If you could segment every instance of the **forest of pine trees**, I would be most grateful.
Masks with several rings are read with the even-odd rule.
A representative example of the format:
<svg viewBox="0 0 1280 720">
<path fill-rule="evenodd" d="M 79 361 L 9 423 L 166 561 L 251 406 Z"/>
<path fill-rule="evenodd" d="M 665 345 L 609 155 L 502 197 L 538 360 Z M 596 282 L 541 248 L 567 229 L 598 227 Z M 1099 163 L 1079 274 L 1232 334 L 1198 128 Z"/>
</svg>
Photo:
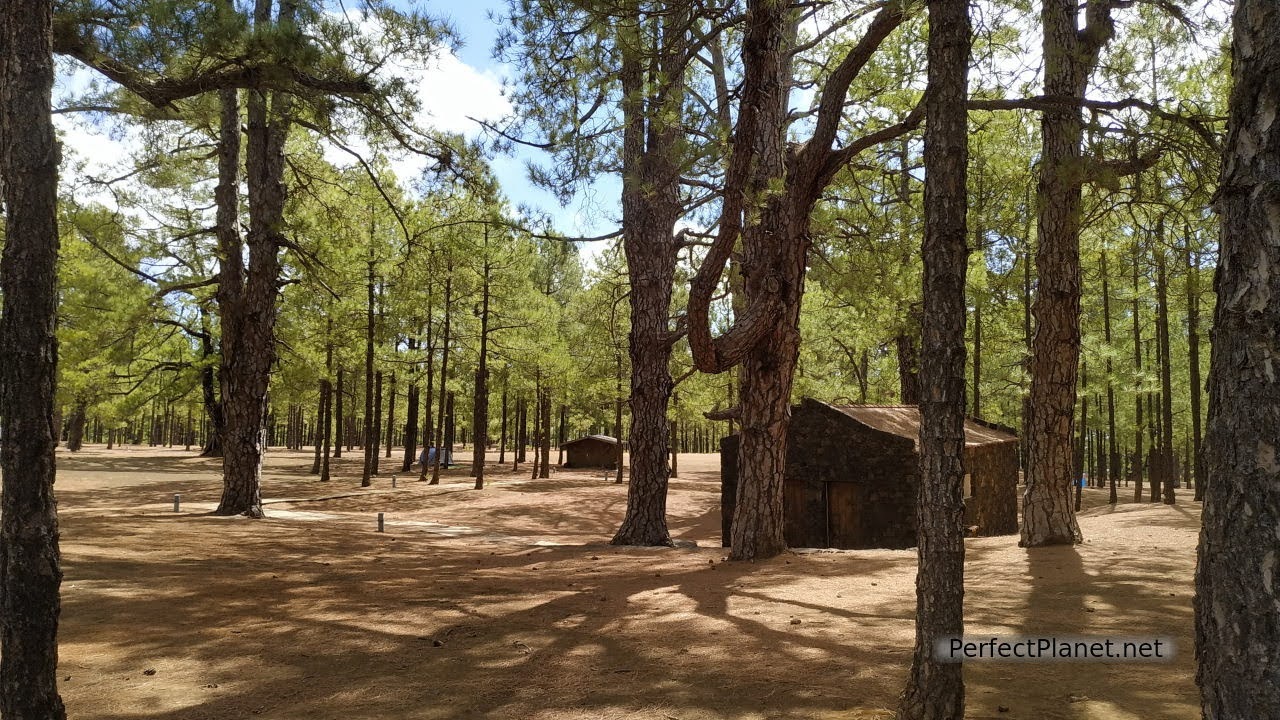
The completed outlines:
<svg viewBox="0 0 1280 720">
<path fill-rule="evenodd" d="M 497 467 L 477 454 L 468 469 L 478 492 L 496 467 L 548 477 L 556 445 L 591 432 L 625 440 L 627 493 L 613 544 L 671 546 L 666 504 L 679 453 L 716 453 L 723 436 L 740 433 L 739 479 L 729 558 L 761 562 L 786 550 L 782 516 L 789 408 L 803 396 L 836 403 L 919 404 L 922 414 L 916 650 L 899 718 L 961 718 L 965 702 L 960 666 L 935 660 L 932 639 L 963 633 L 964 536 L 960 454 L 966 414 L 1016 429 L 1022 439 L 1022 547 L 1087 542 L 1077 520 L 1082 485 L 1107 490 L 1110 503 L 1205 504 L 1195 606 L 1204 718 L 1262 718 L 1280 714 L 1280 634 L 1272 579 L 1280 521 L 1280 399 L 1271 367 L 1280 294 L 1280 123 L 1280 11 L 1268 0 L 1205 2 L 892 0 L 881 3 L 509 1 L 494 14 L 508 112 L 452 133 L 430 123 L 431 106 L 456 100 L 417 94 L 413 74 L 471 40 L 450 21 L 450 3 L 334 5 L 303 0 L 0 0 L 0 170 L 5 220 L 0 278 L 0 462 L 4 475 L 0 552 L 0 718 L 64 718 L 55 676 L 60 571 L 53 457 L 90 445 L 172 447 L 222 459 L 221 515 L 263 516 L 263 457 L 278 448 L 311 452 L 310 474 L 330 482 L 332 458 L 361 457 L 361 485 L 394 473 L 437 485 L 442 463 L 414 465 L 424 447 L 492 448 Z M 617 196 L 595 198 L 604 232 L 584 238 L 512 187 L 513 157 L 529 164 L 519 181 L 569 203 L 601 186 Z M 91 128 L 100 143 L 127 143 L 127 156 L 104 171 L 73 141 Z"/>
</svg>

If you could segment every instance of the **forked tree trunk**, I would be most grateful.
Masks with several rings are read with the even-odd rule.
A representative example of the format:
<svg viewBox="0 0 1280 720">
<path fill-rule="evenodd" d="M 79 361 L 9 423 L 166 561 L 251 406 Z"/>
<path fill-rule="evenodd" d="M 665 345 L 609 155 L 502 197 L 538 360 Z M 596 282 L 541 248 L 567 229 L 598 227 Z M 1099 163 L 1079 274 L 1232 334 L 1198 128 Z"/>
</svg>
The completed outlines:
<svg viewBox="0 0 1280 720">
<path fill-rule="evenodd" d="M 940 642 L 963 635 L 964 526 L 964 467 L 966 274 L 969 254 L 966 227 L 967 114 L 963 111 L 967 98 L 967 71 L 971 35 L 967 0 L 930 0 L 925 148 L 925 218 L 921 387 L 920 478 L 917 507 L 918 553 L 916 635 L 911 674 L 901 700 L 898 717 L 902 720 L 952 720 L 964 716 L 964 689 L 961 663 L 940 661 L 934 656 Z"/>
<path fill-rule="evenodd" d="M 1220 258 L 1216 283 L 1217 296 L 1209 382 L 1210 402 L 1205 463 L 1207 476 L 1196 580 L 1196 653 L 1204 719 L 1231 720 L 1280 717 L 1280 625 L 1275 618 L 1280 602 L 1280 583 L 1276 579 L 1277 539 L 1280 534 L 1280 466 L 1275 451 L 1280 432 L 1280 384 L 1275 381 L 1273 359 L 1280 356 L 1280 294 L 1277 290 L 1280 265 L 1280 198 L 1274 170 L 1280 166 L 1280 123 L 1276 123 L 1276 109 L 1280 104 L 1280 56 L 1274 41 L 1280 34 L 1280 6 L 1271 0 L 1237 0 L 1233 13 L 1233 86 L 1223 171 L 1216 202 L 1221 219 Z"/>
<path fill-rule="evenodd" d="M 810 213 L 830 180 L 861 151 L 913 128 L 919 116 L 916 112 L 886 132 L 872 134 L 833 149 L 850 85 L 883 42 L 904 20 L 904 4 L 884 4 L 823 86 L 811 140 L 788 144 L 788 94 L 793 78 L 791 63 L 799 18 L 785 4 L 764 0 L 751 0 L 748 9 L 743 48 L 743 78 L 737 125 L 727 173 L 719 231 L 690 288 L 687 335 L 696 366 L 705 372 L 724 372 L 741 362 L 739 477 L 736 505 L 730 533 L 732 560 L 755 560 L 773 556 L 785 549 L 782 505 L 791 392 L 799 348 L 799 316 L 809 245 Z M 748 310 L 735 318 L 733 326 L 718 338 L 711 337 L 709 305 L 736 241 L 741 239 L 744 294 Z"/>
<path fill-rule="evenodd" d="M 224 488 L 216 514 L 262 517 L 261 494 L 262 457 L 266 442 L 265 425 L 269 410 L 267 395 L 271 367 L 275 359 L 275 321 L 285 189 L 283 178 L 283 146 L 287 130 L 288 98 L 283 94 L 249 91 L 247 106 L 246 177 L 249 209 L 248 264 L 245 268 L 238 226 L 236 161 L 238 157 L 240 124 L 236 91 L 221 91 L 222 109 L 219 145 L 219 183 L 216 189 L 220 263 L 218 298 L 222 324 L 222 363 L 220 371 L 225 428 L 223 443 Z M 255 24 L 266 25 L 271 23 L 271 1 L 261 0 L 253 13 Z M 279 24 L 291 23 L 292 5 L 284 4 Z"/>
<path fill-rule="evenodd" d="M 670 434 L 666 412 L 673 384 L 669 369 L 672 341 L 669 319 L 677 250 L 674 237 L 675 223 L 681 214 L 680 173 L 677 157 L 683 114 L 683 82 L 683 64 L 688 62 L 685 51 L 686 33 L 677 14 L 666 14 L 658 21 L 663 31 L 653 68 L 648 68 L 639 47 L 624 53 L 622 60 L 623 168 L 623 242 L 630 282 L 631 325 L 628 338 L 631 367 L 630 479 L 626 514 L 611 542 L 616 545 L 668 545 L 672 544 L 665 517 L 669 477 L 668 454 Z M 671 77 L 659 98 L 646 97 L 647 76 L 655 72 Z"/>
<path fill-rule="evenodd" d="M 1072 503 L 1074 414 L 1080 346 L 1080 309 L 1081 275 L 1079 248 L 1083 170 L 1081 151 L 1083 127 L 1079 108 L 1071 106 L 1043 111 L 1041 165 L 1037 196 L 1039 206 L 1036 263 L 1039 284 L 1032 310 L 1038 324 L 1032 348 L 1027 490 L 1024 497 L 1021 545 L 1029 547 L 1082 542 Z M 1085 29 L 1078 28 L 1079 10 L 1075 0 L 1044 0 L 1042 7 L 1045 94 L 1081 99 L 1102 47 L 1115 35 L 1108 4 L 1090 5 Z"/>
<path fill-rule="evenodd" d="M 5 210 L 5 244 L 0 262 L 0 433 L 0 473 L 4 490 L 0 496 L 0 717 L 17 719 L 64 720 L 66 713 L 56 688 L 58 628 L 61 578 L 58 523 L 53 488 L 58 427 L 53 423 L 58 354 L 56 337 L 58 228 L 57 224 L 58 154 L 50 112 L 54 69 L 51 45 L 52 3 L 48 0 L 7 0 L 0 11 L 0 165 L 0 178 Z"/>
</svg>

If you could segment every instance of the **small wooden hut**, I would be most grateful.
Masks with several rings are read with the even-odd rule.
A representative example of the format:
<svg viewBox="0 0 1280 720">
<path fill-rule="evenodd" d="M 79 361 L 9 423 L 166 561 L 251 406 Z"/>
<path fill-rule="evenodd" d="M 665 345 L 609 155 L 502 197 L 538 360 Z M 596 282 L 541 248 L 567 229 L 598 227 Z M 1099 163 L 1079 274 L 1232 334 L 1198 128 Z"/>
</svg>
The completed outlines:
<svg viewBox="0 0 1280 720">
<path fill-rule="evenodd" d="M 590 435 L 564 443 L 561 447 L 565 452 L 565 460 L 561 467 L 568 468 L 593 468 L 616 469 L 617 465 L 618 440 L 610 436 L 602 435 Z"/>
<path fill-rule="evenodd" d="M 793 409 L 789 433 L 784 489 L 785 540 L 790 547 L 875 548 L 906 548 L 916 545 L 915 507 L 919 480 L 918 436 L 921 417 L 917 406 L 839 406 L 806 399 Z M 965 421 L 966 521 L 976 535 L 999 535 L 1017 532 L 1018 438 L 1010 429 L 970 418 Z M 728 545 L 737 488 L 738 435 L 721 441 L 722 489 L 722 528 L 724 544 Z"/>
</svg>

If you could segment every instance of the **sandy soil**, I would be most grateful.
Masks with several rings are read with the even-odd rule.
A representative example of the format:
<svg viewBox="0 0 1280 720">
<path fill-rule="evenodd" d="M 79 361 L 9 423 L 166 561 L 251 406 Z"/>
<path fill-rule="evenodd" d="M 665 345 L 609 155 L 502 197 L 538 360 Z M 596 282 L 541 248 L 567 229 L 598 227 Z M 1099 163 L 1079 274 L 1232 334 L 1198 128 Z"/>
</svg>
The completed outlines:
<svg viewBox="0 0 1280 720">
<path fill-rule="evenodd" d="M 312 719 L 493 718 L 529 720 L 646 719 L 886 718 L 906 677 L 913 637 L 915 551 L 805 551 L 754 564 L 727 563 L 719 546 L 718 459 L 713 455 L 682 455 L 668 504 L 673 535 L 699 547 L 624 550 L 605 545 L 625 507 L 625 487 L 604 481 L 602 472 L 557 471 L 549 481 L 496 470 L 481 493 L 458 468 L 434 488 L 402 474 L 395 490 L 386 471 L 370 490 L 358 488 L 357 458 L 337 460 L 335 479 L 325 485 L 306 475 L 311 454 L 274 451 L 268 457 L 265 486 L 268 520 L 210 517 L 220 491 L 216 463 L 179 450 L 90 448 L 74 456 L 61 454 L 58 483 L 65 571 L 60 687 L 72 718 L 230 719 L 255 717 Z M 1102 491 L 1089 491 L 1081 524 L 1087 543 L 1075 548 L 1018 549 L 1015 536 L 968 541 L 966 616 L 968 633 L 1173 636 L 1180 651 L 1169 663 L 972 663 L 965 665 L 969 718 L 1156 720 L 1199 717 L 1192 647 L 1192 577 L 1200 506 L 1187 500 L 1174 507 L 1124 504 L 1109 510 Z M 386 533 L 376 533 L 376 512 L 386 513 Z M 173 513 L 173 494 L 182 493 L 182 512 Z"/>
</svg>

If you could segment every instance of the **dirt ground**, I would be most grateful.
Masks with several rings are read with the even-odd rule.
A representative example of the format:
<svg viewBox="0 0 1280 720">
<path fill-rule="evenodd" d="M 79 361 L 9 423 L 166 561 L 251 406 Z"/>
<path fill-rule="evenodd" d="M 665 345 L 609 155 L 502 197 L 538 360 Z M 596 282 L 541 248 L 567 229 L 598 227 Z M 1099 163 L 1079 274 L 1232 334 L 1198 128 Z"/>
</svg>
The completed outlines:
<svg viewBox="0 0 1280 720">
<path fill-rule="evenodd" d="M 311 453 L 271 451 L 264 483 L 267 520 L 210 517 L 220 492 L 218 464 L 178 449 L 88 449 L 58 456 L 64 563 L 61 688 L 71 718 L 229 719 L 240 718 L 324 719 L 487 718 L 520 720 L 653 719 L 888 718 L 908 672 L 913 637 L 915 551 L 805 551 L 754 564 L 728 563 L 719 544 L 718 457 L 684 455 L 668 501 L 672 533 L 698 546 L 663 549 L 614 548 L 606 544 L 625 508 L 625 489 L 596 472 L 557 470 L 549 481 L 491 469 L 487 490 L 475 492 L 464 468 L 455 468 L 434 488 L 401 473 L 395 490 L 386 469 L 370 489 L 359 489 L 356 456 L 336 461 L 334 479 L 324 485 L 308 475 Z M 1192 579 L 1200 505 L 1184 499 L 1175 507 L 1126 504 L 1109 510 L 1103 491 L 1088 491 L 1081 546 L 1022 551 L 1013 536 L 967 541 L 966 625 L 968 634 L 1170 635 L 1179 651 L 1168 664 L 971 662 L 965 666 L 969 718 L 1158 720 L 1199 717 L 1192 642 Z M 375 532 L 377 512 L 386 513 L 386 533 Z M 182 494 L 181 512 L 173 513 L 173 494 Z"/>
</svg>

